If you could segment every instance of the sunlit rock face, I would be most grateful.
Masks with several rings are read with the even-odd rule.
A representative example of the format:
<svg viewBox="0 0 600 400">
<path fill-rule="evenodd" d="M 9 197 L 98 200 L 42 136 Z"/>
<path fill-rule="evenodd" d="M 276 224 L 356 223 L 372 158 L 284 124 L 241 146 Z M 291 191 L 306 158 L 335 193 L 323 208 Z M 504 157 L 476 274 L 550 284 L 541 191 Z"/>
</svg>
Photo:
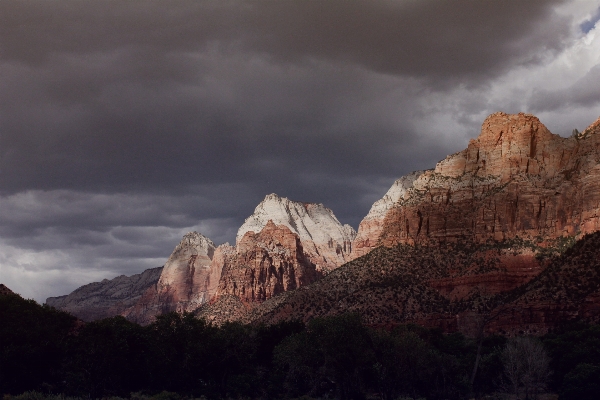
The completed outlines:
<svg viewBox="0 0 600 400">
<path fill-rule="evenodd" d="M 208 287 L 210 283 L 210 267 L 216 247 L 210 239 L 196 232 L 190 232 L 184 236 L 167 261 L 157 285 L 157 291 L 162 303 L 166 303 L 168 308 L 177 311 L 187 311 L 194 308 L 208 300 Z"/>
<path fill-rule="evenodd" d="M 342 225 L 331 211 L 322 204 L 297 202 L 271 193 L 257 206 L 253 214 L 249 216 L 237 232 L 237 242 L 239 247 L 241 240 L 247 232 L 259 232 L 267 225 L 268 221 L 272 221 L 274 225 L 284 225 L 293 233 L 297 234 L 307 257 L 316 265 L 317 270 L 326 272 L 334 269 L 351 259 L 352 243 L 356 235 L 354 229 L 348 225 Z"/>
<path fill-rule="evenodd" d="M 414 181 L 425 171 L 415 171 L 396 180 L 392 186 L 384 196 L 373 204 L 368 214 L 361 222 L 358 229 L 358 233 L 355 238 L 352 247 L 351 259 L 364 255 L 378 245 L 378 240 L 382 232 L 384 219 L 388 212 L 398 201 L 403 200 L 407 193 L 408 189 L 412 188 Z"/>
<path fill-rule="evenodd" d="M 485 120 L 478 138 L 470 141 L 467 149 L 449 156 L 437 164 L 434 169 L 419 174 L 385 213 L 383 220 L 379 216 L 374 223 L 365 218 L 358 233 L 358 238 L 367 238 L 371 248 L 373 241 L 385 245 L 469 240 L 481 243 L 490 240 L 503 240 L 518 237 L 536 240 L 546 240 L 592 232 L 600 229 L 600 119 L 576 137 L 565 138 L 552 134 L 534 115 L 494 113 Z M 355 250 L 361 247 L 355 242 Z M 382 228 L 370 229 L 374 225 Z"/>
<path fill-rule="evenodd" d="M 244 303 L 261 302 L 285 291 L 294 290 L 317 280 L 321 275 L 304 251 L 299 235 L 293 232 L 286 225 L 276 225 L 270 219 L 265 226 L 257 233 L 250 231 L 246 232 L 238 242 L 236 255 L 225 261 L 221 278 L 217 293 L 217 297 L 228 295 L 235 295 Z"/>
<path fill-rule="evenodd" d="M 196 232 L 191 232 L 185 235 L 166 262 L 156 286 L 148 289 L 134 307 L 122 313 L 132 321 L 145 324 L 153 321 L 156 316 L 162 313 L 173 311 L 182 312 L 186 311 L 191 312 L 210 299 L 215 292 L 219 281 L 222 268 L 221 261 L 231 246 L 226 244 L 216 248 L 213 242 L 205 236 Z"/>
</svg>

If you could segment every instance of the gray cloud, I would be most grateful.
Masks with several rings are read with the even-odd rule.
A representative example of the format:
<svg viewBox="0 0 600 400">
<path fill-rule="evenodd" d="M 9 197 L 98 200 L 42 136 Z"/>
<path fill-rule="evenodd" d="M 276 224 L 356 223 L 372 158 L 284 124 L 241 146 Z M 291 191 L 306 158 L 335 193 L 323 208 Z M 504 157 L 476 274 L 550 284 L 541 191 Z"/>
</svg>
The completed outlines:
<svg viewBox="0 0 600 400">
<path fill-rule="evenodd" d="M 561 90 L 547 90 L 541 89 L 534 92 L 532 96 L 531 102 L 533 110 L 537 112 L 550 111 L 554 111 L 564 107 L 590 107 L 600 103 L 600 88 L 598 84 L 600 81 L 600 65 L 595 65 L 582 77 L 575 82 L 570 86 Z"/>
</svg>

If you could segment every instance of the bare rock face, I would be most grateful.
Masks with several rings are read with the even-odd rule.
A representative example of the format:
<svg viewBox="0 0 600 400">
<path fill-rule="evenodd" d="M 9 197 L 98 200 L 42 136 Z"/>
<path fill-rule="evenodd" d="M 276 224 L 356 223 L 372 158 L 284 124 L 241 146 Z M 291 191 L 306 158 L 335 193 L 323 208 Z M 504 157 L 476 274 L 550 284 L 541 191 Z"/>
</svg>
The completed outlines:
<svg viewBox="0 0 600 400">
<path fill-rule="evenodd" d="M 68 312 L 85 321 L 91 321 L 128 313 L 132 309 L 147 290 L 155 288 L 164 267 L 157 267 L 129 277 L 123 275 L 110 280 L 106 279 L 100 282 L 96 282 L 85 285 L 77 289 L 68 295 L 57 297 L 51 297 L 46 300 L 46 304 L 60 310 Z"/>
<path fill-rule="evenodd" d="M 567 138 L 554 135 L 534 116 L 525 114 L 511 115 L 496 113 L 485 119 L 480 137 L 471 141 L 467 149 L 447 157 L 432 170 L 413 173 L 396 182 L 385 197 L 376 203 L 361 224 L 353 248 L 352 256 L 364 255 L 344 265 L 311 285 L 270 298 L 238 318 L 242 321 L 273 322 L 289 319 L 307 320 L 313 317 L 358 311 L 368 322 L 375 324 L 415 323 L 475 335 L 481 321 L 486 320 L 485 331 L 506 334 L 542 334 L 566 320 L 581 318 L 593 322 L 600 322 L 600 278 L 597 255 L 600 244 L 600 118 L 580 134 Z"/>
<path fill-rule="evenodd" d="M 282 292 L 296 289 L 317 280 L 321 275 L 304 251 L 299 235 L 293 232 L 286 225 L 276 225 L 270 219 L 265 226 L 257 233 L 250 231 L 246 232 L 238 242 L 236 255 L 225 261 L 216 297 L 231 295 L 237 296 L 244 303 L 255 303 L 264 301 Z"/>
<path fill-rule="evenodd" d="M 237 239 L 238 247 L 246 232 L 260 232 L 270 220 L 276 225 L 286 226 L 290 231 L 298 235 L 305 253 L 316 266 L 318 270 L 327 272 L 332 270 L 351 259 L 352 243 L 356 235 L 354 229 L 348 225 L 343 225 L 338 221 L 333 212 L 322 204 L 296 202 L 274 194 L 270 194 L 257 206 L 253 214 L 249 216 L 237 232 Z"/>
<path fill-rule="evenodd" d="M 378 245 L 378 240 L 382 232 L 384 220 L 388 212 L 398 201 L 403 200 L 408 190 L 413 187 L 413 182 L 426 171 L 415 171 L 396 180 L 392 186 L 384 196 L 384 197 L 373 204 L 368 214 L 361 222 L 359 226 L 358 233 L 355 238 L 352 247 L 351 259 L 359 257 L 367 253 Z"/>
<path fill-rule="evenodd" d="M 376 223 L 364 219 L 357 238 L 367 237 L 371 248 L 373 241 L 385 245 L 400 243 L 433 243 L 468 240 L 483 243 L 489 240 L 503 240 L 517 237 L 548 240 L 566 236 L 576 236 L 600 229 L 600 134 L 600 120 L 596 122 L 577 137 L 565 138 L 553 134 L 534 116 L 527 114 L 510 115 L 496 112 L 487 118 L 477 139 L 471 140 L 467 148 L 440 161 L 434 170 L 425 171 L 413 180 L 411 185 L 387 212 L 382 220 L 379 216 Z M 378 238 L 374 239 L 378 231 L 369 227 L 383 225 Z M 361 244 L 356 243 L 354 248 L 360 248 Z"/>
<path fill-rule="evenodd" d="M 216 290 L 219 281 L 222 268 L 221 262 L 231 247 L 227 244 L 216 248 L 211 240 L 196 232 L 190 232 L 184 236 L 167 261 L 155 287 L 149 288 L 134 306 L 122 314 L 131 320 L 143 324 L 151 323 L 157 315 L 171 311 L 184 312 L 191 312 L 210 300 Z"/>
</svg>

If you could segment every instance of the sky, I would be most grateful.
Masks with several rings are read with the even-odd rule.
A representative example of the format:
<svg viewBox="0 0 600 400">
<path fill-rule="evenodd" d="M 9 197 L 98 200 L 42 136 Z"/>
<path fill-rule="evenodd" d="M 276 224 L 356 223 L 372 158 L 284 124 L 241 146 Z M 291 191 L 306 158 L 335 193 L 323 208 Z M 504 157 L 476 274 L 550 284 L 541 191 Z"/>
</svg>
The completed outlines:
<svg viewBox="0 0 600 400">
<path fill-rule="evenodd" d="M 374 201 L 382 197 L 394 180 L 414 170 L 433 168 L 439 160 L 466 147 L 470 138 L 477 137 L 484 118 L 495 111 L 533 113 L 554 133 L 567 137 L 574 129 L 583 130 L 600 116 L 600 2 L 596 0 L 432 0 L 196 1 L 4 0 L 0 2 L 0 281 L 23 296 L 43 303 L 47 297 L 67 294 L 84 284 L 163 265 L 185 232 L 198 231 L 218 244 L 235 241 L 236 230 L 266 195 L 273 192 L 297 201 L 321 203 L 332 209 L 339 220 L 356 228 Z"/>
</svg>

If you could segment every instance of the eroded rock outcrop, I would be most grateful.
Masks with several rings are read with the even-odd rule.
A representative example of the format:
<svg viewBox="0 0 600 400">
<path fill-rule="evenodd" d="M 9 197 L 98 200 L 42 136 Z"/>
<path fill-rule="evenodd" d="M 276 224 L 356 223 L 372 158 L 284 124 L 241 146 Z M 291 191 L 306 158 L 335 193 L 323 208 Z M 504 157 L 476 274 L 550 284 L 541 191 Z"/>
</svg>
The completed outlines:
<svg viewBox="0 0 600 400">
<path fill-rule="evenodd" d="M 286 225 L 277 225 L 271 220 L 257 233 L 246 231 L 237 244 L 237 253 L 225 262 L 217 293 L 217 297 L 228 295 L 235 295 L 244 303 L 262 302 L 282 292 L 296 289 L 317 280 L 321 275 L 304 251 L 299 235 L 293 232 Z"/>
<path fill-rule="evenodd" d="M 332 270 L 351 259 L 352 243 L 357 234 L 351 226 L 341 224 L 330 209 L 326 208 L 323 204 L 295 202 L 275 194 L 270 194 L 257 206 L 253 214 L 249 216 L 237 232 L 237 241 L 238 245 L 247 232 L 260 232 L 270 220 L 276 225 L 286 226 L 290 231 L 298 235 L 305 253 L 311 262 L 315 264 L 318 270 L 327 272 Z"/>
<path fill-rule="evenodd" d="M 600 228 L 600 149 L 599 120 L 577 137 L 565 138 L 553 134 L 534 116 L 527 114 L 510 115 L 496 112 L 486 119 L 478 138 L 470 141 L 467 149 L 449 156 L 437 164 L 437 168 L 421 173 L 378 223 L 383 226 L 377 240 L 379 244 L 390 245 L 397 243 L 419 243 L 469 240 L 481 243 L 491 240 L 498 241 L 518 237 L 532 239 L 540 238 L 544 240 L 593 232 Z M 358 237 L 369 236 L 361 223 Z"/>
<path fill-rule="evenodd" d="M 343 266 L 312 285 L 271 299 L 247 312 L 242 320 L 264 322 L 329 315 L 351 311 L 359 313 L 372 324 L 414 323 L 477 336 L 481 321 L 486 321 L 484 331 L 507 334 L 542 334 L 566 320 L 582 318 L 592 322 L 600 321 L 600 284 L 598 268 L 600 189 L 600 119 L 576 136 L 565 138 L 552 134 L 535 116 L 525 114 L 511 115 L 496 113 L 485 119 L 480 137 L 471 141 L 467 149 L 447 157 L 432 170 L 413 173 L 396 182 L 385 197 L 376 203 L 361 224 L 353 248 L 353 256 L 367 254 Z M 590 232 L 597 233 L 585 237 L 570 249 L 575 240 Z"/>
<path fill-rule="evenodd" d="M 397 202 L 404 199 L 408 189 L 412 188 L 414 181 L 426 171 L 415 171 L 396 180 L 392 186 L 384 196 L 373 204 L 368 214 L 361 222 L 352 246 L 352 250 L 351 259 L 362 256 L 370 251 L 379 244 L 379 238 L 383 230 L 384 220 L 390 209 L 392 209 Z"/>
<path fill-rule="evenodd" d="M 149 288 L 131 309 L 125 310 L 122 314 L 131 320 L 143 324 L 151 323 L 157 315 L 171 311 L 184 312 L 191 312 L 210 300 L 216 291 L 221 274 L 223 260 L 232 248 L 227 244 L 216 247 L 212 241 L 198 232 L 190 232 L 184 236 L 167 261 L 156 285 Z"/>
</svg>

